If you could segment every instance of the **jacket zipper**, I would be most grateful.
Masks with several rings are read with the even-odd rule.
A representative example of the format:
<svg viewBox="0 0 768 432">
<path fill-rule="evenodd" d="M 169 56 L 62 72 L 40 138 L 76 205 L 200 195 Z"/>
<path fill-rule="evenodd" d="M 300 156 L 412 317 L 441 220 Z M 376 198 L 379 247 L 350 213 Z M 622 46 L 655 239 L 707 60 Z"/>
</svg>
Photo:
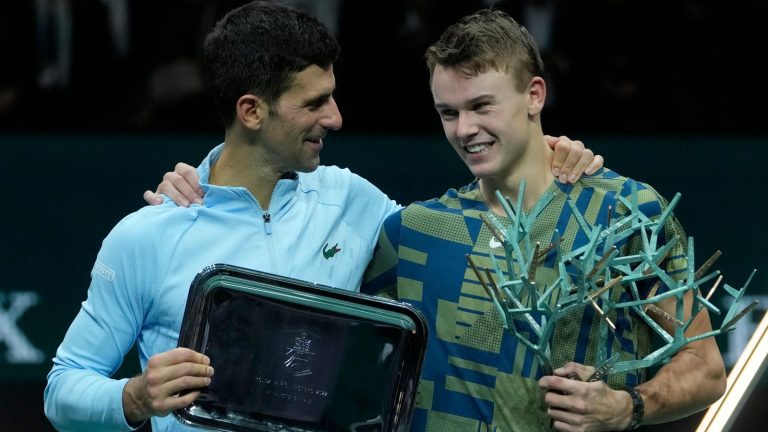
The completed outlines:
<svg viewBox="0 0 768 432">
<path fill-rule="evenodd" d="M 264 220 L 266 233 L 268 236 L 272 234 L 271 221 L 271 216 L 268 211 L 263 211 L 263 215 L 262 215 Z"/>
</svg>

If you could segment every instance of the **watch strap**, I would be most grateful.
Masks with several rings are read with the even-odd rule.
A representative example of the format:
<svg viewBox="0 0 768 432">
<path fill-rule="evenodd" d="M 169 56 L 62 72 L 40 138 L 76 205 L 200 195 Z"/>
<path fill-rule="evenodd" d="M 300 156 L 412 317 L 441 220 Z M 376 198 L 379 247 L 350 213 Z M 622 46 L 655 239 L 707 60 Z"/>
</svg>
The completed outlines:
<svg viewBox="0 0 768 432">
<path fill-rule="evenodd" d="M 633 430 L 637 429 L 640 425 L 643 419 L 644 413 L 644 403 L 641 395 L 633 388 L 629 387 L 625 387 L 623 390 L 627 392 L 631 396 L 632 402 L 632 418 L 629 425 L 626 430 Z"/>
</svg>

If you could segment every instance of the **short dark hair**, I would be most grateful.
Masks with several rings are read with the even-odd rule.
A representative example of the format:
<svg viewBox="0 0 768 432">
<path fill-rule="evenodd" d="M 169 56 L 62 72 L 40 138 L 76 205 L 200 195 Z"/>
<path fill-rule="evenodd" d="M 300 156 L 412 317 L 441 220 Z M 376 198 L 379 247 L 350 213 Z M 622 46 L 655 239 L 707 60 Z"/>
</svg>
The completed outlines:
<svg viewBox="0 0 768 432">
<path fill-rule="evenodd" d="M 293 81 L 295 74 L 312 65 L 316 65 L 325 69 L 331 66 L 338 58 L 340 50 L 337 40 L 318 20 L 295 9 L 265 1 L 255 1 L 233 9 L 217 22 L 205 39 L 203 49 L 203 62 L 204 72 L 218 110 L 226 128 L 234 122 L 236 101 L 244 94 L 253 94 L 265 99 L 272 113 L 276 102 Z"/>
<path fill-rule="evenodd" d="M 534 39 L 526 29 L 507 14 L 499 10 L 485 9 L 464 17 L 446 29 L 438 41 L 427 49 L 425 57 L 431 76 L 436 65 L 457 68 L 470 75 L 476 75 L 492 69 L 510 73 L 517 81 L 518 90 L 522 90 L 533 76 L 544 76 L 544 66 Z"/>
</svg>

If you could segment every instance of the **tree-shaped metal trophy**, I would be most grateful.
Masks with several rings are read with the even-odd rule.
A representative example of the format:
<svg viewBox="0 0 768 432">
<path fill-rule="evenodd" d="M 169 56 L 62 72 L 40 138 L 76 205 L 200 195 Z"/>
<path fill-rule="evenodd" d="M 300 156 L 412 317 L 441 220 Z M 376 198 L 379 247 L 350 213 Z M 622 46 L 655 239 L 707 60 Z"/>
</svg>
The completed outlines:
<svg viewBox="0 0 768 432">
<path fill-rule="evenodd" d="M 596 355 L 595 373 L 589 380 L 598 380 L 612 374 L 662 365 L 688 343 L 727 332 L 733 328 L 736 322 L 756 306 L 757 300 L 740 310 L 740 301 L 755 272 L 753 272 L 740 290 L 725 284 L 724 289 L 733 300 L 719 328 L 694 336 L 686 336 L 685 331 L 699 312 L 705 308 L 718 316 L 722 312 L 709 301 L 722 279 L 719 271 L 707 272 L 720 255 L 719 250 L 695 271 L 693 238 L 688 238 L 686 276 L 674 279 L 661 268 L 661 264 L 676 244 L 684 240 L 677 237 L 664 241 L 660 241 L 665 226 L 680 198 L 679 192 L 659 217 L 649 218 L 640 211 L 636 183 L 628 199 L 619 195 L 618 200 L 630 211 L 624 216 L 612 221 L 609 207 L 608 226 L 590 226 L 569 197 L 568 203 L 589 241 L 565 255 L 559 249 L 559 234 L 555 231 L 555 242 L 545 247 L 531 241 L 529 234 L 534 218 L 520 211 L 526 186 L 522 182 L 516 205 L 496 191 L 496 195 L 511 223 L 504 227 L 493 214 L 481 215 L 483 221 L 505 249 L 506 272 L 494 255 L 490 253 L 492 269 L 480 269 L 467 254 L 467 260 L 498 311 L 505 327 L 538 358 L 546 375 L 553 371 L 550 346 L 558 321 L 575 308 L 593 307 L 600 318 L 599 341 L 605 341 L 616 328 L 609 318 L 610 312 L 622 309 L 633 310 L 663 341 L 661 346 L 641 358 L 622 359 L 620 353 L 613 353 L 608 343 L 599 343 Z M 544 287 L 535 280 L 537 267 L 542 258 L 553 250 L 557 253 L 556 271 L 559 275 L 553 284 Z M 635 235 L 640 237 L 642 244 L 641 252 L 628 256 L 620 256 L 616 245 Z M 672 297 L 676 298 L 676 310 L 673 316 L 654 304 Z M 674 334 L 668 333 L 651 317 L 652 313 L 672 323 L 675 329 Z M 691 314 L 685 319 L 684 296 L 690 292 L 693 298 Z M 639 281 L 654 282 L 647 295 L 642 297 L 638 288 Z M 702 286 L 717 277 L 706 295 L 702 295 Z M 514 319 L 527 323 L 526 331 L 519 331 Z M 629 296 L 611 295 L 614 290 L 628 291 Z M 658 289 L 662 283 L 668 288 L 660 293 Z"/>
</svg>

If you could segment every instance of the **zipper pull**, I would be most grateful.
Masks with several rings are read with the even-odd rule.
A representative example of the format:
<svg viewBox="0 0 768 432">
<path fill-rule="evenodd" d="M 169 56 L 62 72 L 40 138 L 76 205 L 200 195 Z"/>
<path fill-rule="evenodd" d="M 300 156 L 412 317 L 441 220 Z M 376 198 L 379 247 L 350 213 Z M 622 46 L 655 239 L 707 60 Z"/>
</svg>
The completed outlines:
<svg viewBox="0 0 768 432">
<path fill-rule="evenodd" d="M 272 234 L 271 225 L 271 217 L 268 211 L 264 211 L 263 213 L 263 217 L 265 225 L 265 229 L 268 236 Z"/>
</svg>

